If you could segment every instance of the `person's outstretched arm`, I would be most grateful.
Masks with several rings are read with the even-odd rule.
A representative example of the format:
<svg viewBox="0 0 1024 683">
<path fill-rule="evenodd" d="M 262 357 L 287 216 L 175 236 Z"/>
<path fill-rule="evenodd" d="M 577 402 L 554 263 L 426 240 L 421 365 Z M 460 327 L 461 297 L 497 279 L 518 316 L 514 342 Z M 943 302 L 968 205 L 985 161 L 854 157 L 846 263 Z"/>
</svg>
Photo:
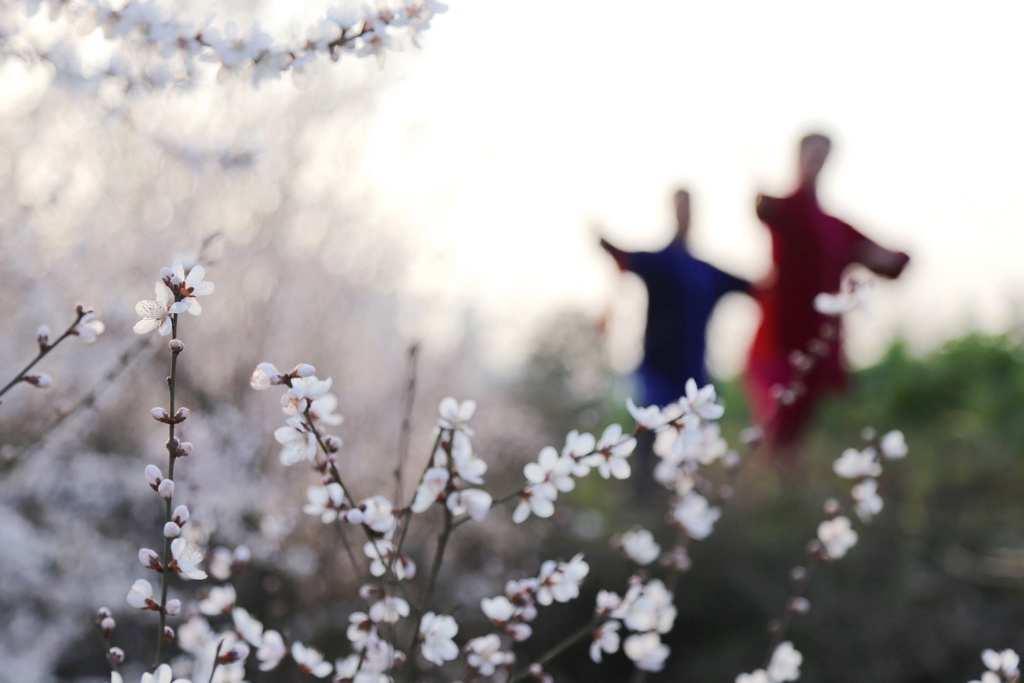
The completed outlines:
<svg viewBox="0 0 1024 683">
<path fill-rule="evenodd" d="M 615 260 L 620 270 L 624 272 L 631 270 L 630 265 L 630 260 L 631 253 L 620 249 L 609 242 L 601 236 L 600 241 L 601 247 L 607 251 Z"/>
<path fill-rule="evenodd" d="M 875 273 L 883 277 L 894 279 L 900 276 L 911 258 L 905 252 L 886 249 L 863 235 L 850 226 L 845 226 L 854 233 L 857 238 L 853 249 L 852 260 L 863 265 Z"/>
</svg>

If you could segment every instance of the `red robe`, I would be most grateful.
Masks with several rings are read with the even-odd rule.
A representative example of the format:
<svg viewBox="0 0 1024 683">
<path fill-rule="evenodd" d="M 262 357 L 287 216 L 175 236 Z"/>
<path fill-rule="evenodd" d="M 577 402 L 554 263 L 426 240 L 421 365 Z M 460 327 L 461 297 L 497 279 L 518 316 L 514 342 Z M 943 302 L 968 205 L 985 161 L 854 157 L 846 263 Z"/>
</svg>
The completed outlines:
<svg viewBox="0 0 1024 683">
<path fill-rule="evenodd" d="M 897 277 L 910 258 L 905 254 L 884 249 L 841 220 L 827 214 L 818 205 L 813 188 L 802 188 L 786 198 L 762 197 L 758 204 L 758 216 L 771 232 L 774 270 L 770 283 L 755 294 L 763 315 L 749 355 L 746 383 L 752 409 L 758 424 L 763 424 L 775 413 L 776 401 L 771 394 L 773 385 L 788 385 L 797 374 L 788 360 L 793 350 L 808 352 L 808 342 L 820 335 L 823 324 L 838 322 L 813 310 L 813 299 L 820 292 L 838 293 L 843 273 L 851 264 L 859 263 L 886 277 Z M 829 343 L 829 351 L 806 379 L 807 392 L 794 405 L 786 407 L 770 427 L 767 435 L 770 446 L 786 446 L 798 439 L 811 414 L 814 405 L 823 393 L 844 389 L 845 377 L 841 327 Z"/>
</svg>

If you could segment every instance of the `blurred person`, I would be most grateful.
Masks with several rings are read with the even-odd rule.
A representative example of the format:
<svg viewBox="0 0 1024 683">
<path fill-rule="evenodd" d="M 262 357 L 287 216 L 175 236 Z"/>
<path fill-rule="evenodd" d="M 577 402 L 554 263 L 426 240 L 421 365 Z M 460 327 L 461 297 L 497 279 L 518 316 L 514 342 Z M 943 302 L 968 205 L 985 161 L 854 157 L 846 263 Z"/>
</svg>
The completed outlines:
<svg viewBox="0 0 1024 683">
<path fill-rule="evenodd" d="M 674 195 L 674 205 L 677 226 L 672 241 L 662 250 L 655 252 L 631 252 L 618 248 L 602 237 L 599 243 L 614 259 L 622 272 L 632 271 L 644 282 L 648 296 L 647 315 L 643 349 L 644 355 L 637 372 L 643 404 L 664 406 L 685 395 L 685 382 L 692 377 L 700 387 L 709 383 L 705 363 L 706 349 L 706 329 L 715 305 L 722 296 L 730 292 L 750 292 L 750 283 L 696 258 L 690 253 L 687 243 L 691 218 L 690 192 L 680 188 Z"/>
<path fill-rule="evenodd" d="M 817 182 L 831 148 L 831 139 L 819 133 L 811 133 L 800 140 L 798 160 L 798 185 L 793 193 L 781 198 L 757 195 L 756 214 L 771 233 L 773 269 L 768 279 L 754 291 L 762 316 L 749 356 L 745 383 L 756 424 L 766 425 L 776 411 L 778 387 L 788 387 L 798 373 L 789 360 L 794 351 L 808 352 L 811 341 L 832 325 L 825 354 L 805 379 L 803 389 L 792 404 L 784 407 L 769 425 L 765 434 L 766 444 L 773 454 L 784 459 L 795 458 L 797 444 L 817 404 L 824 394 L 844 389 L 846 384 L 841 326 L 838 321 L 814 310 L 813 301 L 817 293 L 838 293 L 845 270 L 854 264 L 859 264 L 884 277 L 897 278 L 910 260 L 906 253 L 883 248 L 843 221 L 824 212 L 817 202 Z"/>
</svg>

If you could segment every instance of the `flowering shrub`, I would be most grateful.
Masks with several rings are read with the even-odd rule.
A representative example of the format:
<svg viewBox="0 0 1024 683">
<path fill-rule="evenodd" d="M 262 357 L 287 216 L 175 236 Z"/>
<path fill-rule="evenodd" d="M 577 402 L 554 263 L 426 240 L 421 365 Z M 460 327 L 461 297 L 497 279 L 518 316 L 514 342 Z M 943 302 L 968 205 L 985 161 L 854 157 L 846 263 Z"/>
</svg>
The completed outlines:
<svg viewBox="0 0 1024 683">
<path fill-rule="evenodd" d="M 258 392 L 278 387 L 285 424 L 273 431 L 282 465 L 310 464 L 320 481 L 307 489 L 303 512 L 337 528 L 355 576 L 365 577 L 358 591 L 366 609 L 348 614 L 348 652 L 331 663 L 320 651 L 269 628 L 239 604 L 231 583 L 214 586 L 188 609 L 189 619 L 176 630 L 168 622 L 183 613 L 183 599 L 169 596 L 170 576 L 203 582 L 205 553 L 189 534 L 190 508 L 174 504 L 176 462 L 193 454 L 194 446 L 177 438 L 175 429 L 192 415 L 190 409 L 176 405 L 179 358 L 186 347 L 178 334 L 181 313 L 201 314 L 198 297 L 214 293 L 201 265 L 186 270 L 179 261 L 161 271 L 155 299 L 138 302 L 135 333 L 169 336 L 168 408 L 152 408 L 150 417 L 167 426 L 167 477 L 158 465 L 145 466 L 146 484 L 164 501 L 163 552 L 143 547 L 137 552 L 140 565 L 161 575 L 159 591 L 146 579 L 136 580 L 126 595 L 128 606 L 158 615 L 154 681 L 172 677 L 163 649 L 172 644 L 190 657 L 175 661 L 193 680 L 238 681 L 252 652 L 261 671 L 275 670 L 288 657 L 300 673 L 340 681 L 413 680 L 432 668 L 449 669 L 456 660 L 468 680 L 550 680 L 543 667 L 574 643 L 589 639 L 589 658 L 598 663 L 621 650 L 641 675 L 662 670 L 671 651 L 661 638 L 672 630 L 677 615 L 673 588 L 690 567 L 689 542 L 710 537 L 744 460 L 722 440 L 717 422 L 724 412 L 713 387 L 688 382 L 685 395 L 665 408 L 626 406 L 638 426 L 628 434 L 618 424 L 608 426 L 599 438 L 573 429 L 562 448 L 546 447 L 523 470 L 524 484 L 500 497 L 483 489 L 489 465 L 474 452 L 470 422 L 476 411 L 475 401 L 441 400 L 431 455 L 409 500 L 393 500 L 376 492 L 361 498 L 345 478 L 341 438 L 326 429 L 342 425 L 331 378 L 319 379 L 313 366 L 302 362 L 286 373 L 267 361 L 256 366 L 248 382 Z M 579 552 L 568 560 L 545 560 L 535 576 L 507 581 L 502 594 L 480 600 L 480 610 L 493 630 L 456 643 L 461 627 L 453 615 L 435 611 L 436 589 L 450 540 L 460 525 L 484 521 L 496 506 L 515 501 L 510 520 L 516 524 L 553 517 L 559 497 L 593 472 L 605 480 L 628 480 L 639 432 L 657 433 L 655 479 L 670 492 L 667 520 L 674 531 L 672 546 L 663 553 L 650 530 L 632 527 L 615 544 L 640 567 L 659 559 L 665 580 L 636 571 L 623 593 L 599 590 L 591 621 L 533 661 L 521 662 L 515 645 L 529 639 L 542 608 L 577 599 L 591 568 Z M 883 509 L 876 487 L 882 460 L 905 457 L 907 448 L 899 431 L 879 437 L 868 431 L 868 448 L 846 450 L 833 466 L 837 475 L 856 481 L 845 502 L 828 500 L 826 515 L 808 549 L 808 564 L 793 573 L 798 592 L 788 601 L 765 667 L 737 677 L 737 681 L 797 681 L 803 657 L 785 637 L 790 619 L 809 608 L 801 593 L 818 565 L 843 558 L 859 539 L 846 512 L 851 506 L 864 523 Z M 413 524 L 437 505 L 444 520 L 424 584 L 416 589 L 417 561 L 404 551 Z M 115 642 L 115 612 L 104 606 L 96 615 L 115 682 L 127 655 Z M 717 486 L 704 469 L 721 461 L 730 480 Z M 224 581 L 231 575 L 231 558 L 221 558 L 214 576 Z M 347 536 L 350 528 L 363 538 L 361 560 Z M 235 549 L 234 561 L 248 562 L 248 550 Z M 219 627 L 209 618 L 230 615 Z M 997 672 L 1011 667 L 1001 660 Z"/>
</svg>

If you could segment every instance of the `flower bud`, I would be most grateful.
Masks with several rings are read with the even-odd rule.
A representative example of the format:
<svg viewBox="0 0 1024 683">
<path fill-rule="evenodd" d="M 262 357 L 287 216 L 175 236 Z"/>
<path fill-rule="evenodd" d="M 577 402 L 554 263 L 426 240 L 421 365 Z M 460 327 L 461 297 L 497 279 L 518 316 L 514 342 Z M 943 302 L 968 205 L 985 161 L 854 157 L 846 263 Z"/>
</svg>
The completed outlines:
<svg viewBox="0 0 1024 683">
<path fill-rule="evenodd" d="M 75 307 L 75 311 L 78 316 L 81 316 L 85 314 L 86 310 L 84 306 L 81 302 L 76 302 Z"/>
<path fill-rule="evenodd" d="M 293 377 L 307 377 L 315 374 L 315 367 L 306 363 L 300 363 L 294 368 L 290 374 Z"/>
<path fill-rule="evenodd" d="M 167 522 L 164 526 L 163 531 L 163 535 L 167 538 L 176 538 L 180 533 L 181 529 L 178 525 L 173 522 Z"/>
<path fill-rule="evenodd" d="M 345 518 L 348 523 L 356 525 L 362 524 L 364 520 L 364 516 L 363 511 L 357 508 L 353 508 L 346 513 Z"/>
<path fill-rule="evenodd" d="M 101 623 L 105 619 L 112 617 L 112 612 L 109 608 L 105 607 L 100 607 L 97 611 L 96 619 L 96 623 Z"/>
<path fill-rule="evenodd" d="M 165 408 L 159 407 L 154 407 L 151 411 L 151 416 L 159 422 L 165 423 L 169 422 L 169 415 Z"/>
<path fill-rule="evenodd" d="M 334 435 L 328 435 L 324 440 L 324 444 L 327 450 L 331 453 L 335 453 L 340 450 L 342 444 L 342 440 L 338 437 Z"/>
<path fill-rule="evenodd" d="M 181 601 L 177 599 L 170 599 L 166 604 L 164 610 L 168 616 L 174 616 L 180 613 L 181 609 Z"/>
<path fill-rule="evenodd" d="M 250 651 L 249 646 L 243 642 L 238 642 L 229 650 L 220 656 L 219 660 L 221 664 L 227 664 L 243 660 L 247 657 Z"/>
<path fill-rule="evenodd" d="M 182 407 L 177 410 L 174 419 L 174 423 L 179 423 L 184 421 L 188 418 L 190 414 L 190 410 L 186 407 Z"/>
<path fill-rule="evenodd" d="M 116 626 L 115 620 L 111 617 L 107 617 L 100 622 L 99 626 L 104 638 L 108 639 L 111 637 Z"/>
<path fill-rule="evenodd" d="M 172 498 L 174 493 L 174 482 L 169 479 L 164 479 L 158 484 L 157 491 L 160 496 L 168 500 Z"/>
<path fill-rule="evenodd" d="M 831 517 L 837 515 L 842 510 L 839 501 L 834 498 L 828 498 L 825 502 L 823 507 L 825 514 Z"/>
<path fill-rule="evenodd" d="M 162 565 L 157 554 L 154 550 L 147 548 L 141 548 L 138 553 L 138 557 L 140 564 L 144 567 L 160 571 L 162 570 Z"/>
<path fill-rule="evenodd" d="M 186 505 L 179 505 L 173 510 L 172 519 L 177 526 L 182 527 L 189 521 L 190 517 L 189 511 Z"/>
<path fill-rule="evenodd" d="M 169 644 L 173 642 L 175 638 L 175 633 L 173 629 L 169 626 L 165 626 L 163 634 L 164 643 Z"/>
<path fill-rule="evenodd" d="M 190 442 L 182 442 L 177 448 L 175 453 L 177 457 L 186 457 L 192 455 L 194 448 L 193 444 Z"/>
<path fill-rule="evenodd" d="M 175 338 L 170 340 L 168 344 L 170 349 L 174 353 L 181 353 L 184 348 L 183 342 L 179 339 Z"/>
<path fill-rule="evenodd" d="M 244 567 L 251 559 L 251 551 L 246 545 L 240 545 L 234 549 L 234 560 L 237 566 Z"/>
<path fill-rule="evenodd" d="M 45 349 L 48 345 L 51 332 L 49 326 L 44 324 L 38 327 L 36 339 L 41 350 Z"/>
<path fill-rule="evenodd" d="M 788 605 L 789 610 L 797 614 L 804 614 L 808 612 L 810 608 L 810 604 L 809 600 L 803 597 L 794 597 L 789 600 Z"/>
<path fill-rule="evenodd" d="M 157 466 L 150 464 L 145 469 L 145 476 L 150 487 L 157 492 L 158 486 L 163 479 L 161 471 Z"/>
<path fill-rule="evenodd" d="M 37 374 L 27 375 L 22 378 L 24 381 L 38 388 L 43 389 L 49 388 L 52 384 L 52 380 L 51 376 L 45 373 L 39 373 Z"/>
<path fill-rule="evenodd" d="M 790 580 L 795 583 L 799 583 L 803 581 L 807 578 L 807 569 L 801 566 L 798 566 L 793 568 L 790 572 Z"/>
<path fill-rule="evenodd" d="M 108 650 L 107 657 L 110 662 L 115 665 L 120 665 L 126 660 L 126 656 L 123 650 L 117 647 L 112 647 Z"/>
</svg>

